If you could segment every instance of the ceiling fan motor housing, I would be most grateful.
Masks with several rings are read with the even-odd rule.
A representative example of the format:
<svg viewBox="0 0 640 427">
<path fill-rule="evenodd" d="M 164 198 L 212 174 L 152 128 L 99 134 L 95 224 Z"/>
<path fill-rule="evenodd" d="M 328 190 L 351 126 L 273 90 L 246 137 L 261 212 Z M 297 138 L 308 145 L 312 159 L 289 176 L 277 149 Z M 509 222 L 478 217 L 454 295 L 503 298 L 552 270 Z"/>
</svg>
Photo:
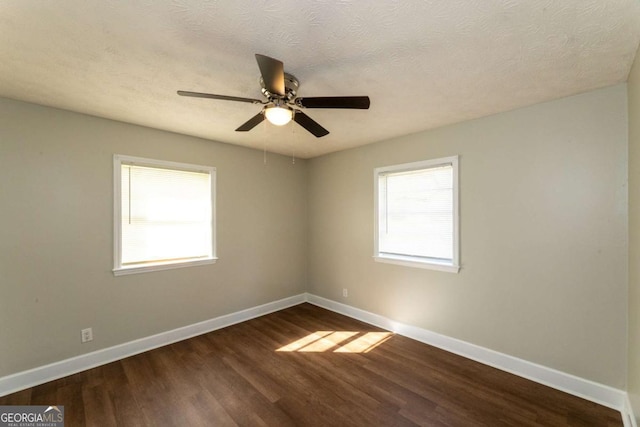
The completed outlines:
<svg viewBox="0 0 640 427">
<path fill-rule="evenodd" d="M 271 101 L 275 99 L 282 99 L 287 101 L 285 102 L 292 102 L 295 98 L 297 94 L 299 87 L 299 80 L 294 76 L 290 74 L 285 72 L 284 74 L 285 94 L 284 96 L 273 94 L 266 89 L 263 77 L 259 77 L 259 82 L 261 86 L 261 91 L 265 97 Z"/>
</svg>

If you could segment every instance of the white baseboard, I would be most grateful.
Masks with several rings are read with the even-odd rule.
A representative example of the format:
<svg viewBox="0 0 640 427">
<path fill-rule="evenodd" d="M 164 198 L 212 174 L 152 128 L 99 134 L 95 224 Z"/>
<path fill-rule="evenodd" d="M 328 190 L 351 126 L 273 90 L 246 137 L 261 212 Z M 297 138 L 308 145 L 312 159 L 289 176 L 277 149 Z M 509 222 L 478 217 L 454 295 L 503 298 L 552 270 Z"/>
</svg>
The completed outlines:
<svg viewBox="0 0 640 427">
<path fill-rule="evenodd" d="M 420 328 L 391 320 L 383 316 L 311 294 L 307 293 L 290 297 L 151 336 L 71 358 L 0 378 L 0 397 L 73 374 L 176 342 L 219 329 L 293 306 L 306 301 L 313 304 L 416 340 L 551 387 L 614 409 L 621 412 L 625 427 L 638 427 L 635 420 L 632 407 L 626 392 L 616 389 L 495 351 Z"/>
<path fill-rule="evenodd" d="M 302 303 L 306 300 L 306 294 L 302 294 L 283 299 L 179 328 L 111 347 L 103 349 L 0 378 L 0 396 L 3 396 L 76 373 L 166 345 L 219 329 L 257 317 Z"/>
<path fill-rule="evenodd" d="M 622 414 L 624 425 L 624 427 L 638 427 L 638 426 L 634 412 L 633 407 L 629 398 L 628 393 L 625 399 L 624 411 L 623 409 Z"/>
<path fill-rule="evenodd" d="M 551 387 L 619 411 L 624 418 L 628 418 L 628 412 L 631 407 L 626 392 L 550 368 L 463 341 L 420 328 L 391 320 L 380 315 L 311 294 L 307 294 L 306 298 L 308 302 L 321 307 L 356 319 L 456 354 Z"/>
</svg>

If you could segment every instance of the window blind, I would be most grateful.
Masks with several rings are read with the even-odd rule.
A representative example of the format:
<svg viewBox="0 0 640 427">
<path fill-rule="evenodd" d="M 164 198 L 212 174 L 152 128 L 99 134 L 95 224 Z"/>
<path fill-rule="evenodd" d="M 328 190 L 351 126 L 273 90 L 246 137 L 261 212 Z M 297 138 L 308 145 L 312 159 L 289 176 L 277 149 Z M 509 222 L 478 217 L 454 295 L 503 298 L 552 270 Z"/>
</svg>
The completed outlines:
<svg viewBox="0 0 640 427">
<path fill-rule="evenodd" d="M 379 175 L 378 190 L 379 188 L 378 219 L 379 252 L 394 255 L 403 255 L 452 261 L 454 251 L 453 243 L 454 223 L 453 167 L 450 163 L 426 169 L 383 173 Z"/>
<path fill-rule="evenodd" d="M 209 172 L 198 172 L 151 167 L 122 163 L 121 168 L 121 260 L 122 266 L 192 259 L 212 257 L 212 234 L 211 179 Z"/>
</svg>

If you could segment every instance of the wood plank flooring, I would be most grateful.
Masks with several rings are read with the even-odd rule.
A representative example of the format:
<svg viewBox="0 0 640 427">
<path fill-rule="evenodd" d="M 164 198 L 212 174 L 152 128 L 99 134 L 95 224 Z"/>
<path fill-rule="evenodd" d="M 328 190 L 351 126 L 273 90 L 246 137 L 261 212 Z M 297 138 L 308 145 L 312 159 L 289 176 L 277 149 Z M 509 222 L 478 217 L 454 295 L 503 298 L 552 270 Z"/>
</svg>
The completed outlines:
<svg viewBox="0 0 640 427">
<path fill-rule="evenodd" d="M 388 334 L 380 329 L 309 304 L 301 305 L 96 368 L 1 398 L 0 405 L 65 405 L 65 426 L 446 426 L 622 426 L 621 416 L 618 412 L 404 337 Z"/>
</svg>

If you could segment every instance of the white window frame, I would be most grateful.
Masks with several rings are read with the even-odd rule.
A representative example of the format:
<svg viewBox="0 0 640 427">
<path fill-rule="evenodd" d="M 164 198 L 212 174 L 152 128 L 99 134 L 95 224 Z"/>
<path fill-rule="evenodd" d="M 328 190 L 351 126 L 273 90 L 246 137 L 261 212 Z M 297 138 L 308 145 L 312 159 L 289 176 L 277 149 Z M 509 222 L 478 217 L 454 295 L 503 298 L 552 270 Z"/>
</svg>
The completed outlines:
<svg viewBox="0 0 640 427">
<path fill-rule="evenodd" d="M 441 158 L 395 165 L 375 168 L 374 173 L 374 261 L 448 272 L 458 273 L 460 268 L 459 257 L 459 180 L 458 155 Z M 440 167 L 450 165 L 454 168 L 452 172 L 453 186 L 453 254 L 451 262 L 431 258 L 408 255 L 399 255 L 380 252 L 379 247 L 379 178 L 381 174 L 404 172 Z"/>
<path fill-rule="evenodd" d="M 115 276 L 195 266 L 215 263 L 217 259 L 216 252 L 216 167 L 205 166 L 145 158 L 115 154 L 113 160 L 114 174 L 113 178 L 114 198 L 114 265 L 113 272 Z M 121 164 L 130 164 L 149 167 L 208 173 L 210 177 L 211 199 L 211 229 L 212 247 L 211 256 L 192 260 L 168 261 L 131 266 L 122 266 L 122 233 L 121 222 L 122 218 L 121 191 Z"/>
</svg>

